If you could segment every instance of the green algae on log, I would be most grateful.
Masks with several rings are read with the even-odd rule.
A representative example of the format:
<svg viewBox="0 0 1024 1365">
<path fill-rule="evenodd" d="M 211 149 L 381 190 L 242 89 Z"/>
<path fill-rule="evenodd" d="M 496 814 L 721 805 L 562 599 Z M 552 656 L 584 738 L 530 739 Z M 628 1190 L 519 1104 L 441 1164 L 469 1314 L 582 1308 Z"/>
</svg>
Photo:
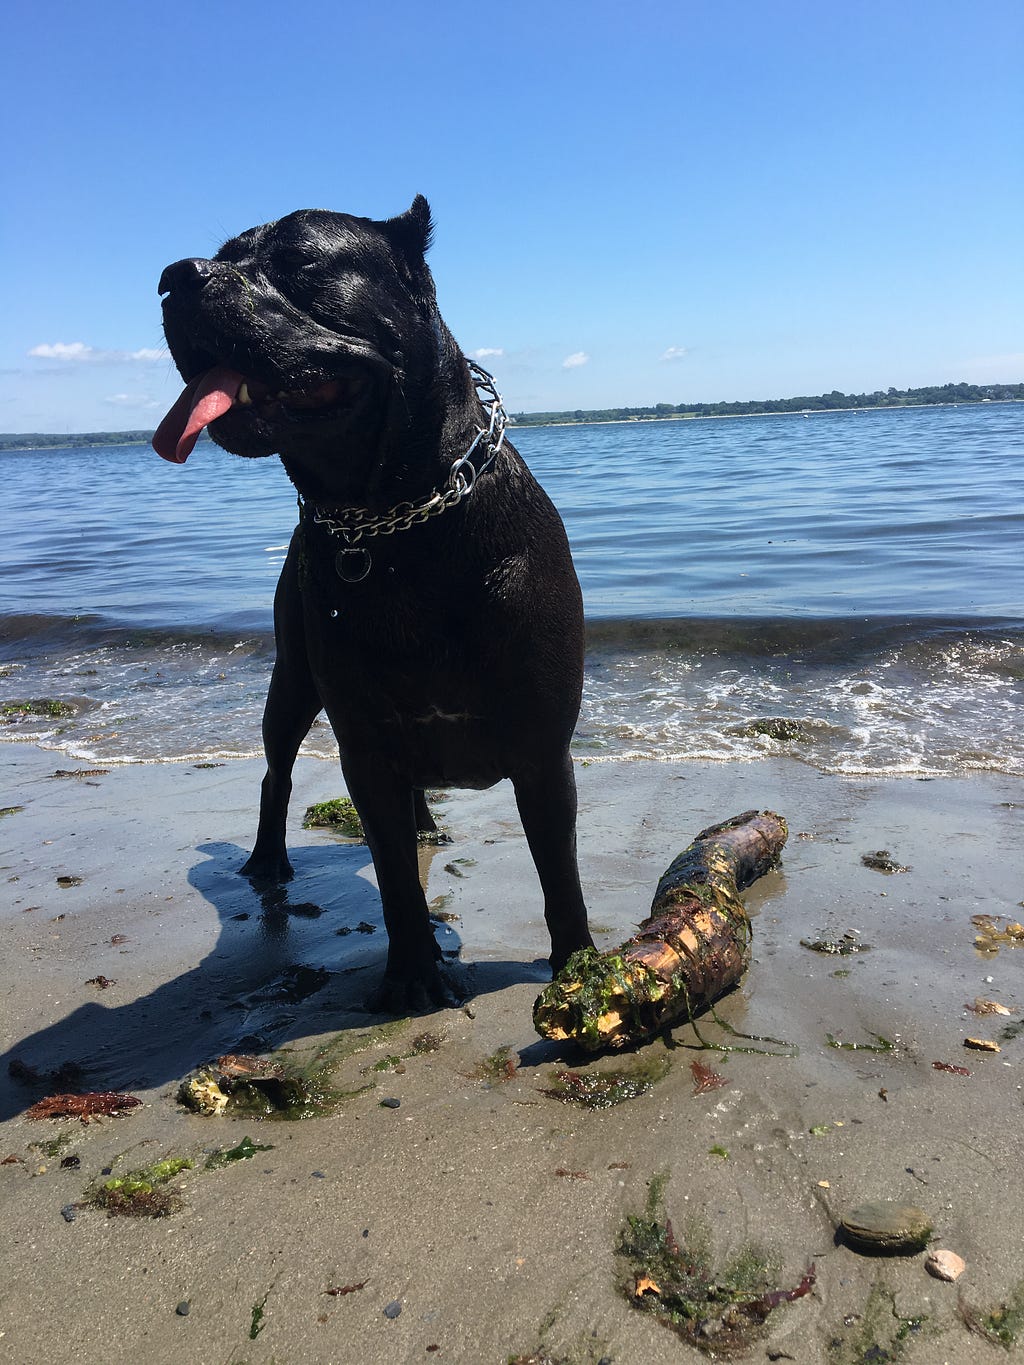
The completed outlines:
<svg viewBox="0 0 1024 1365">
<path fill-rule="evenodd" d="M 749 811 L 702 831 L 688 848 L 676 858 L 659 881 L 649 916 L 630 940 L 613 952 L 601 953 L 591 947 L 578 951 L 536 1001 L 533 1021 L 540 1035 L 555 1040 L 571 1039 L 588 1051 L 628 1046 L 646 1039 L 668 1025 L 695 1017 L 738 982 L 750 960 L 751 925 L 738 893 L 776 865 L 789 832 L 784 818 L 772 812 Z"/>
</svg>

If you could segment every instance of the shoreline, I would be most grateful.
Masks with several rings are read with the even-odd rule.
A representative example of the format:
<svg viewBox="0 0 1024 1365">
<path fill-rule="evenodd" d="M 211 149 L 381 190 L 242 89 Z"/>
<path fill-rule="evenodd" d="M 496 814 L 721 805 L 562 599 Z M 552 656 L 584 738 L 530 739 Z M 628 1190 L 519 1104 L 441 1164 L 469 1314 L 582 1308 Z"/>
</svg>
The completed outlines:
<svg viewBox="0 0 1024 1365">
<path fill-rule="evenodd" d="M 1024 399 L 983 399 L 936 403 L 915 403 L 777 411 L 763 410 L 745 413 L 699 414 L 694 413 L 674 414 L 657 417 L 642 417 L 584 421 L 570 420 L 558 422 L 517 423 L 514 416 L 509 416 L 508 427 L 520 430 L 534 428 L 545 429 L 568 426 L 639 425 L 668 422 L 716 420 L 757 417 L 784 417 L 825 415 L 831 413 L 901 411 L 909 409 L 929 409 L 1013 405 L 1024 403 Z M 112 446 L 145 447 L 151 444 L 149 437 L 126 441 L 78 443 L 73 442 L 68 446 L 49 445 L 43 446 L 13 446 L 0 448 L 0 453 L 40 453 L 50 450 L 85 449 L 104 449 Z M 204 434 L 196 445 L 217 446 L 215 442 Z"/>
<path fill-rule="evenodd" d="M 160 764 L 54 781 L 60 757 L 28 745 L 0 749 L 13 813 L 0 819 L 10 907 L 0 917 L 9 968 L 3 1056 L 46 1070 L 70 1058 L 83 1062 L 90 1088 L 130 1088 L 144 1103 L 134 1114 L 89 1123 L 32 1123 L 23 1112 L 39 1092 L 0 1072 L 0 1154 L 8 1233 L 0 1257 L 0 1338 L 16 1360 L 305 1361 L 347 1365 L 419 1359 L 500 1363 L 538 1350 L 577 1363 L 701 1359 L 618 1293 L 617 1238 L 626 1214 L 642 1211 L 651 1178 L 666 1170 L 665 1208 L 679 1230 L 698 1209 L 722 1252 L 759 1240 L 778 1255 L 787 1286 L 817 1264 L 814 1293 L 771 1315 L 768 1344 L 805 1362 L 833 1362 L 828 1344 L 882 1283 L 900 1320 L 927 1319 L 905 1343 L 905 1365 L 988 1365 L 1006 1354 L 964 1328 L 957 1298 L 981 1307 L 1006 1300 L 1022 1278 L 1017 1234 L 1024 1198 L 1016 1173 L 1024 1039 L 1006 1042 L 998 1056 L 966 1052 L 961 1039 L 1022 1018 L 1024 948 L 979 954 L 971 915 L 1017 916 L 1024 891 L 1024 781 L 988 773 L 931 780 L 827 777 L 794 761 L 579 764 L 581 869 L 599 947 L 614 947 L 646 913 L 659 874 L 701 828 L 746 808 L 774 808 L 791 823 L 782 867 L 745 893 L 754 922 L 753 965 L 718 1011 L 735 1028 L 792 1042 L 796 1057 L 696 1051 L 689 1026 L 631 1056 L 588 1061 L 535 1038 L 529 1012 L 547 976 L 539 891 L 507 783 L 487 792 L 452 792 L 442 807 L 454 844 L 422 853 L 428 896 L 448 896 L 441 944 L 459 948 L 469 1007 L 396 1022 L 358 1013 L 360 999 L 381 965 L 385 942 L 366 849 L 298 828 L 304 806 L 342 790 L 335 766 L 300 758 L 288 838 L 298 875 L 275 904 L 262 903 L 236 871 L 253 834 L 261 762 L 241 759 L 212 769 Z M 196 1117 L 174 1102 L 177 1082 L 221 1051 L 290 1049 L 293 1054 L 334 1047 L 338 1084 L 352 1092 L 333 1115 L 291 1124 Z M 61 1217 L 104 1168 L 220 1149 L 245 1137 L 274 1148 L 222 1171 L 185 1173 L 183 1210 L 167 1219 L 108 1219 L 92 1209 Z M 919 1257 L 873 1260 L 833 1242 L 841 1211 L 872 1197 L 918 1203 L 969 1268 L 957 1287 L 929 1279 Z M 604 1069 L 658 1056 L 670 1067 L 649 1093 L 605 1111 L 583 1111 L 543 1095 L 555 1068 Z M 850 933 L 872 947 L 847 959 L 811 952 L 800 943 Z M 522 1063 L 504 1084 L 480 1079 L 480 1063 L 507 1045 Z M 727 1078 L 724 1088 L 694 1096 L 689 1063 L 699 1058 Z M 61 1132 L 81 1167 L 69 1170 L 30 1145 Z M 861 854 L 884 847 L 911 870 L 891 877 L 861 865 Z M 962 1006 L 983 994 L 1016 1011 L 1010 1020 L 974 1018 Z M 826 1033 L 851 1044 L 879 1034 L 895 1044 L 886 1054 L 829 1048 Z M 410 1040 L 427 1029 L 443 1040 L 435 1052 L 414 1055 Z M 392 1054 L 405 1057 L 400 1072 L 368 1070 Z M 969 1068 L 969 1078 L 933 1069 L 934 1060 Z"/>
</svg>

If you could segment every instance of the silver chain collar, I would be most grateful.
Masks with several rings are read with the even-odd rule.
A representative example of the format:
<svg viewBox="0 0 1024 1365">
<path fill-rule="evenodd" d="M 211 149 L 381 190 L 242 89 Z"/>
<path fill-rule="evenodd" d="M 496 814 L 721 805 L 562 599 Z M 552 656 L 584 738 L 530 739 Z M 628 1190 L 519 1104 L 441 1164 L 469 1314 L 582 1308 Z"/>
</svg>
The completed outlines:
<svg viewBox="0 0 1024 1365">
<path fill-rule="evenodd" d="M 493 464 L 502 448 L 508 419 L 492 375 L 474 361 L 466 359 L 481 401 L 488 412 L 488 426 L 479 428 L 467 451 L 452 464 L 444 490 L 436 489 L 421 502 L 402 502 L 379 514 L 358 506 L 328 510 L 305 503 L 300 493 L 298 499 L 300 510 L 310 515 L 315 524 L 342 538 L 348 547 L 355 547 L 365 538 L 407 530 L 445 512 L 471 494 L 479 477 Z M 482 446 L 483 459 L 476 463 Z"/>
</svg>

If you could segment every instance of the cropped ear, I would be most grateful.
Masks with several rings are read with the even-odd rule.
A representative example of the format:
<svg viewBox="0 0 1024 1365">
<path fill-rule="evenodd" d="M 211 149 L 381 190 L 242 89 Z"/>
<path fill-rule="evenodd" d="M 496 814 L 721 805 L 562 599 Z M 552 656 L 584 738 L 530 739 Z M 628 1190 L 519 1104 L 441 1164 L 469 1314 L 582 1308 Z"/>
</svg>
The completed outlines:
<svg viewBox="0 0 1024 1365">
<path fill-rule="evenodd" d="M 410 207 L 405 213 L 384 221 L 382 226 L 395 247 L 403 254 L 411 270 L 415 272 L 417 265 L 421 264 L 430 245 L 433 228 L 429 205 L 424 196 L 418 194 Z"/>
</svg>

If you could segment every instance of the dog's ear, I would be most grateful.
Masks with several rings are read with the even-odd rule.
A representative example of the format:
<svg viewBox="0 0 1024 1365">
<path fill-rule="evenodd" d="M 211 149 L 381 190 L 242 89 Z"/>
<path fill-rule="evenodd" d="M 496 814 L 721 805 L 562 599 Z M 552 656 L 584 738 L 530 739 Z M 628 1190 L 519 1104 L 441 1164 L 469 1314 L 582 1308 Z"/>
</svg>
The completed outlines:
<svg viewBox="0 0 1024 1365">
<path fill-rule="evenodd" d="M 409 209 L 404 213 L 384 221 L 382 225 L 392 243 L 402 255 L 414 276 L 423 264 L 425 255 L 430 245 L 433 229 L 429 205 L 424 196 L 418 194 Z"/>
</svg>

